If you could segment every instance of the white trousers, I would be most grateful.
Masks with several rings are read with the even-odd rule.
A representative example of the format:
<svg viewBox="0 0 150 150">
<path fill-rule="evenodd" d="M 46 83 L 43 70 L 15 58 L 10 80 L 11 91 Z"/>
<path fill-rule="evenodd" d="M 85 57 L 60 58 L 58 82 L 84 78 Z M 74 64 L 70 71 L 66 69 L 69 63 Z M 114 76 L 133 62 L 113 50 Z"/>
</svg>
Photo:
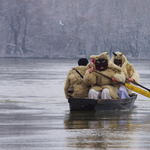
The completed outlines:
<svg viewBox="0 0 150 150">
<path fill-rule="evenodd" d="M 101 91 L 97 91 L 93 89 L 90 90 L 88 94 L 88 98 L 91 99 L 113 99 L 110 97 L 109 90 L 106 88 L 105 88 Z"/>
</svg>

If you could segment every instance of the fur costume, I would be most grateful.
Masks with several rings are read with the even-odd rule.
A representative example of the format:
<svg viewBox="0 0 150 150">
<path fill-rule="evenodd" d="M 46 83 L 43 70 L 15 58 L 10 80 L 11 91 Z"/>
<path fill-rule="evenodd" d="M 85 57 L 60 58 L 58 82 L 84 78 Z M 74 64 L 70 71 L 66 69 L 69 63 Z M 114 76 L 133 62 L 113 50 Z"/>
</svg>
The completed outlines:
<svg viewBox="0 0 150 150">
<path fill-rule="evenodd" d="M 133 78 L 138 84 L 140 80 L 140 76 L 139 75 L 135 70 L 132 64 L 130 64 L 124 55 L 124 53 L 119 52 L 115 52 L 115 56 L 114 54 L 112 58 L 111 57 L 111 62 L 114 63 L 114 59 L 122 60 L 122 67 L 121 67 L 123 72 L 124 72 L 126 79 L 126 83 L 129 83 L 127 79 L 132 78 Z M 131 90 L 127 88 L 128 94 L 130 95 L 132 91 Z"/>
<path fill-rule="evenodd" d="M 109 90 L 110 96 L 114 99 L 119 98 L 117 92 L 118 94 L 118 85 L 115 81 L 116 84 L 111 80 L 97 73 L 93 72 L 90 73 L 89 70 L 87 70 L 84 76 L 84 82 L 85 82 L 87 86 L 92 86 L 91 88 L 97 91 L 103 90 L 104 88 L 108 88 Z M 123 72 L 122 73 L 121 68 L 114 64 L 115 63 L 110 62 L 109 55 L 108 57 L 108 52 L 105 52 L 99 55 L 95 55 L 97 56 L 92 55 L 90 58 L 95 61 L 99 59 L 106 59 L 108 62 L 108 68 L 106 70 L 102 71 L 99 72 L 110 77 L 111 78 L 115 77 L 114 78 L 118 81 L 121 82 L 125 82 L 125 76 Z M 96 70 L 98 73 L 98 71 L 95 66 L 93 66 L 93 70 Z"/>
<path fill-rule="evenodd" d="M 64 89 L 65 95 L 67 99 L 71 96 L 71 97 L 80 98 L 86 98 L 88 94 L 89 88 L 84 82 L 82 77 L 73 69 L 72 69 L 70 70 L 69 70 L 66 80 Z M 74 67 L 83 77 L 85 73 L 88 68 L 88 66 L 76 66 L 78 67 Z M 71 88 L 73 85 L 74 91 L 73 89 L 73 93 L 69 93 L 67 92 L 70 86 Z"/>
</svg>

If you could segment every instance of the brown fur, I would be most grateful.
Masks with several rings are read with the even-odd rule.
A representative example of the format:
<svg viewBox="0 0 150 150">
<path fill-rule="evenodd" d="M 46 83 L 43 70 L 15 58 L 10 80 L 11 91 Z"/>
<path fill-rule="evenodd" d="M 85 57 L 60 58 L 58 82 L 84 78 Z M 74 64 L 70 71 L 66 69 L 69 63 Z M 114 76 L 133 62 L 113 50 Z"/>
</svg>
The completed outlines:
<svg viewBox="0 0 150 150">
<path fill-rule="evenodd" d="M 70 96 L 78 98 L 83 98 L 87 97 L 89 89 L 90 88 L 86 85 L 81 77 L 75 70 L 71 69 L 72 70 L 69 70 L 66 80 L 64 90 L 66 98 L 70 97 Z M 88 67 L 86 66 L 76 66 L 78 67 L 73 67 L 78 70 L 83 77 Z M 68 93 L 67 91 L 69 87 L 70 87 L 73 86 L 74 88 L 74 92 L 72 93 Z"/>
<path fill-rule="evenodd" d="M 109 52 L 105 52 L 99 55 L 91 55 L 90 58 L 91 59 L 95 61 L 99 59 L 106 59 L 108 62 L 108 68 L 110 68 L 115 71 L 117 72 L 121 72 L 121 68 L 116 65 L 110 61 L 108 60 L 110 60 L 109 55 L 108 57 Z M 89 69 L 90 68 L 94 67 L 94 70 L 96 70 L 95 64 L 92 62 L 93 63 L 89 63 L 88 67 L 89 65 Z"/>
<path fill-rule="evenodd" d="M 85 82 L 87 86 L 92 86 L 92 88 L 98 91 L 103 89 L 104 88 L 108 88 L 110 93 L 110 96 L 115 99 L 116 98 L 118 98 L 117 90 L 118 91 L 117 86 L 115 86 L 113 81 L 101 75 L 98 75 L 100 74 L 94 72 L 90 73 L 89 70 L 87 70 L 84 76 L 84 82 Z M 105 52 L 100 55 L 96 55 L 96 56 L 93 55 L 89 58 L 96 60 L 102 58 L 107 59 L 108 61 L 108 69 L 104 71 L 101 71 L 101 73 L 110 77 L 110 78 L 115 77 L 116 80 L 120 82 L 125 82 L 125 77 L 123 73 L 122 71 L 121 73 L 121 68 L 115 65 L 114 63 L 110 62 L 110 60 L 107 52 Z M 95 66 L 94 69 L 96 69 Z M 109 85 L 113 85 L 113 86 L 111 86 Z M 96 86 L 93 85 L 98 85 Z"/>
<path fill-rule="evenodd" d="M 121 66 L 123 73 L 124 71 L 125 76 L 127 79 L 132 78 L 138 83 L 139 83 L 140 77 L 139 75 L 135 70 L 132 64 L 130 64 L 124 55 L 125 54 L 120 52 L 116 52 L 114 53 L 118 55 L 117 56 L 113 56 L 111 59 L 111 62 L 114 63 L 114 59 L 118 59 L 122 60 L 122 68 Z M 128 89 L 127 88 L 128 94 L 131 94 L 132 91 Z M 125 81 L 128 83 L 128 80 Z"/>
</svg>

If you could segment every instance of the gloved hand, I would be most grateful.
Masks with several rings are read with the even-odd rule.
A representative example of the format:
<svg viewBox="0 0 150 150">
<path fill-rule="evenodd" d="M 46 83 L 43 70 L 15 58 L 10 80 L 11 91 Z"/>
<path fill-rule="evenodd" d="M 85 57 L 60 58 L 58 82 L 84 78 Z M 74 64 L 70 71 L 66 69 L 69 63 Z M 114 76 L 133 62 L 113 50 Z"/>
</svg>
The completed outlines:
<svg viewBox="0 0 150 150">
<path fill-rule="evenodd" d="M 93 67 L 89 69 L 89 73 L 93 72 L 94 68 L 95 67 Z"/>
<path fill-rule="evenodd" d="M 116 80 L 113 76 L 112 81 L 114 81 L 115 83 Z"/>
<path fill-rule="evenodd" d="M 133 82 L 135 80 L 133 78 L 129 78 L 129 82 Z"/>
</svg>

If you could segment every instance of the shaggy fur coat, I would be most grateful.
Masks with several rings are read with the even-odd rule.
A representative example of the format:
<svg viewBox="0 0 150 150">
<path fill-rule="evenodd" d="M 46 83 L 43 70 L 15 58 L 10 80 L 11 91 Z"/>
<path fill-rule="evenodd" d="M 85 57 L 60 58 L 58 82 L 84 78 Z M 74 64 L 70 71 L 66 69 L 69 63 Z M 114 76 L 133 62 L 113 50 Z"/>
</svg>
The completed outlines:
<svg viewBox="0 0 150 150">
<path fill-rule="evenodd" d="M 122 60 L 122 67 L 121 67 L 123 72 L 125 75 L 126 79 L 126 83 L 129 83 L 127 79 L 132 78 L 133 78 L 138 84 L 140 80 L 140 76 L 139 75 L 135 70 L 132 64 L 129 63 L 129 62 L 124 55 L 125 54 L 120 52 L 116 52 L 114 53 L 118 56 L 113 55 L 112 59 L 111 57 L 111 62 L 114 63 L 114 59 L 117 59 Z M 133 92 L 131 90 L 127 88 L 128 93 L 129 95 Z"/>
<path fill-rule="evenodd" d="M 89 70 L 87 70 L 84 76 L 84 81 L 87 86 L 93 86 L 90 88 L 97 90 L 95 91 L 99 91 L 105 88 L 108 88 L 109 90 L 110 96 L 114 99 L 120 98 L 118 96 L 118 86 L 121 86 L 116 83 L 118 82 L 113 82 L 113 81 L 99 74 L 94 72 L 94 71 L 90 73 Z M 119 67 L 110 61 L 109 57 L 107 52 L 105 52 L 100 55 L 95 55 L 97 56 L 92 55 L 90 58 L 95 61 L 99 59 L 106 59 L 108 62 L 108 68 L 104 71 L 99 71 L 99 72 L 112 78 L 114 77 L 117 81 L 121 82 L 125 82 L 125 76 L 120 67 Z M 98 71 L 94 65 L 95 64 L 92 64 L 93 68 L 98 72 Z"/>
<path fill-rule="evenodd" d="M 82 77 L 73 69 L 69 70 L 66 80 L 64 90 L 66 98 L 67 100 L 71 95 L 71 97 L 80 98 L 86 98 L 88 94 L 89 89 L 90 87 L 86 85 Z M 85 73 L 88 68 L 88 66 L 77 66 L 73 68 L 77 69 L 79 73 L 80 73 L 83 77 Z M 69 93 L 67 92 L 69 88 L 70 87 L 73 86 L 74 88 L 73 93 Z"/>
</svg>

